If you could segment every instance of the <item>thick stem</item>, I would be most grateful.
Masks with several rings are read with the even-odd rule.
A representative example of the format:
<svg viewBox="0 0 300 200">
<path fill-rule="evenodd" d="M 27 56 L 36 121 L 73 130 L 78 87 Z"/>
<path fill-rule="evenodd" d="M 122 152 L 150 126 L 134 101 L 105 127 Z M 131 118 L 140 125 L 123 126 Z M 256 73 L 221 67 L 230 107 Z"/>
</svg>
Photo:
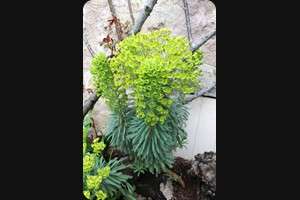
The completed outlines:
<svg viewBox="0 0 300 200">
<path fill-rule="evenodd" d="M 183 0 L 185 14 L 186 22 L 188 37 L 190 45 L 191 47 L 193 44 L 193 42 L 191 30 L 190 18 L 188 6 L 187 0 Z"/>
<path fill-rule="evenodd" d="M 194 52 L 204 44 L 211 38 L 216 34 L 216 27 L 213 28 L 203 37 L 194 45 L 190 47 L 190 51 Z"/>
<path fill-rule="evenodd" d="M 90 96 L 85 102 L 83 108 L 83 120 L 86 114 L 87 114 L 89 110 L 93 109 L 94 106 L 96 102 L 97 102 L 101 95 L 97 96 L 96 92 L 94 92 L 94 93 L 90 95 Z"/>
<path fill-rule="evenodd" d="M 133 26 L 135 24 L 135 20 L 133 14 L 132 7 L 131 6 L 131 2 L 132 1 L 128 0 L 128 6 L 130 14 L 130 15 L 132 22 Z"/>
<path fill-rule="evenodd" d="M 86 46 L 93 58 L 95 55 L 95 54 L 90 45 L 86 37 L 84 31 L 83 34 L 83 39 Z"/>
<path fill-rule="evenodd" d="M 216 83 L 215 81 L 213 82 L 209 85 L 208 86 L 208 87 L 203 89 L 194 95 L 190 97 L 186 97 L 184 103 L 185 104 L 186 104 L 205 94 L 207 93 L 214 88 L 216 88 Z"/>
<path fill-rule="evenodd" d="M 132 29 L 132 30 L 129 31 L 129 36 L 133 34 L 134 34 L 138 33 L 141 29 L 144 23 L 152 11 L 154 7 L 154 6 L 157 2 L 157 0 L 148 0 L 145 6 L 141 12 Z"/>
<path fill-rule="evenodd" d="M 119 41 L 122 41 L 123 40 L 121 31 L 120 30 L 120 25 L 119 20 L 117 20 L 117 24 L 116 22 L 115 27 L 117 35 Z M 109 7 L 112 15 L 112 18 L 116 17 L 118 19 L 116 13 L 115 9 L 112 3 L 112 0 L 108 0 Z"/>
</svg>

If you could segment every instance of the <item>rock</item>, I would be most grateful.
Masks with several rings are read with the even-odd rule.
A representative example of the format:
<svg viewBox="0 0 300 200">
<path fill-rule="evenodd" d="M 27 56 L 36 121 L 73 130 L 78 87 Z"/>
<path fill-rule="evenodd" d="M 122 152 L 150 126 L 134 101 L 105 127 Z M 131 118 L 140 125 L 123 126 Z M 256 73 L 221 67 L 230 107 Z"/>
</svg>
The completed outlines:
<svg viewBox="0 0 300 200">
<path fill-rule="evenodd" d="M 205 152 L 202 154 L 197 154 L 195 157 L 195 161 L 192 162 L 192 166 L 190 170 L 187 172 L 192 176 L 197 176 L 198 178 L 199 190 L 198 192 L 199 196 L 198 196 L 200 200 L 211 200 L 215 197 L 216 191 L 216 153 L 211 151 L 212 152 Z"/>
<path fill-rule="evenodd" d="M 172 200 L 173 198 L 173 185 L 171 180 L 167 179 L 166 183 L 161 183 L 160 186 L 160 190 L 163 194 L 167 200 Z"/>
<path fill-rule="evenodd" d="M 216 35 L 215 35 L 202 46 L 199 49 L 203 51 L 203 56 L 204 54 L 203 61 L 203 62 L 212 66 L 216 67 Z"/>
<path fill-rule="evenodd" d="M 205 89 L 211 84 L 216 81 L 216 67 L 209 65 L 205 63 L 199 67 L 202 71 L 203 76 L 200 79 L 200 87 L 196 89 L 196 93 L 203 89 Z M 205 94 L 205 96 L 209 96 L 216 97 L 216 89 L 212 89 L 212 90 Z"/>
</svg>

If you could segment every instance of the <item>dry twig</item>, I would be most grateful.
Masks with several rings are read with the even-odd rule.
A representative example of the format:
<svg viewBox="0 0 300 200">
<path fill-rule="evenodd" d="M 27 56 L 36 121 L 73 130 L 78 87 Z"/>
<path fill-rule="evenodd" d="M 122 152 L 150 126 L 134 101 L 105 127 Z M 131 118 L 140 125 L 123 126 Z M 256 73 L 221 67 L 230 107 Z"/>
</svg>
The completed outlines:
<svg viewBox="0 0 300 200">
<path fill-rule="evenodd" d="M 187 0 L 183 0 L 185 14 L 186 22 L 188 37 L 190 45 L 191 47 L 193 44 L 192 34 L 191 31 L 190 18 L 188 6 Z"/>
</svg>

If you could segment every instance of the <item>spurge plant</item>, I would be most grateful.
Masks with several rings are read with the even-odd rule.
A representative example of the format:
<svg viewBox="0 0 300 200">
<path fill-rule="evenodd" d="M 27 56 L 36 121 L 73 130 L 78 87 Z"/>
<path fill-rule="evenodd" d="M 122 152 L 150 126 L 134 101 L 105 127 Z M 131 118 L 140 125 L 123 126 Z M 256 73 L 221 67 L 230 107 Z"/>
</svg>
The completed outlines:
<svg viewBox="0 0 300 200">
<path fill-rule="evenodd" d="M 188 115 L 188 110 L 183 101 L 186 94 L 192 93 L 199 84 L 201 72 L 198 67 L 201 63 L 203 56 L 202 51 L 195 51 L 193 54 L 189 49 L 189 44 L 187 38 L 181 36 L 177 37 L 172 37 L 169 30 L 164 28 L 147 34 L 141 33 L 131 36 L 118 43 L 119 50 L 116 51 L 114 57 L 106 59 L 105 55 L 100 53 L 93 58 L 91 70 L 93 77 L 95 89 L 98 95 L 102 95 L 112 112 L 108 126 L 106 137 L 110 140 L 110 144 L 116 146 L 123 152 L 130 155 L 134 161 L 135 171 L 139 173 L 149 170 L 152 173 L 156 173 L 165 172 L 166 167 L 172 168 L 174 158 L 172 151 L 179 147 L 182 148 L 186 142 L 187 134 L 184 129 Z"/>
</svg>

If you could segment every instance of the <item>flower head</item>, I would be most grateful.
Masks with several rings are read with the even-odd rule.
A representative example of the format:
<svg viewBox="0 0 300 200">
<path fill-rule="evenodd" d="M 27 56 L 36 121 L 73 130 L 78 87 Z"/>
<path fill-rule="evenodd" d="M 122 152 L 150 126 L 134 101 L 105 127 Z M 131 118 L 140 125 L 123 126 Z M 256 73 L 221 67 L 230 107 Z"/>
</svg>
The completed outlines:
<svg viewBox="0 0 300 200">
<path fill-rule="evenodd" d="M 92 175 L 88 175 L 86 180 L 86 184 L 89 189 L 98 189 L 102 181 L 102 176 Z"/>
<path fill-rule="evenodd" d="M 95 138 L 97 139 L 94 139 L 93 144 L 90 146 L 93 148 L 93 152 L 97 154 L 97 155 L 101 154 L 99 153 L 104 150 L 106 146 L 106 145 L 103 141 L 99 142 L 99 138 Z"/>
<path fill-rule="evenodd" d="M 98 169 L 98 174 L 104 178 L 107 178 L 109 176 L 110 172 L 110 167 L 108 166 L 105 167 L 101 169 Z"/>
<path fill-rule="evenodd" d="M 84 191 L 83 192 L 84 196 L 88 199 L 90 199 L 90 191 L 86 190 Z"/>
<path fill-rule="evenodd" d="M 98 191 L 94 194 L 97 196 L 97 200 L 105 200 L 107 198 L 107 194 L 105 193 L 101 190 Z"/>
<path fill-rule="evenodd" d="M 95 165 L 95 161 L 93 156 L 91 155 L 86 155 L 85 157 L 84 155 L 83 162 L 83 170 L 85 173 L 93 169 L 94 165 Z"/>
</svg>

